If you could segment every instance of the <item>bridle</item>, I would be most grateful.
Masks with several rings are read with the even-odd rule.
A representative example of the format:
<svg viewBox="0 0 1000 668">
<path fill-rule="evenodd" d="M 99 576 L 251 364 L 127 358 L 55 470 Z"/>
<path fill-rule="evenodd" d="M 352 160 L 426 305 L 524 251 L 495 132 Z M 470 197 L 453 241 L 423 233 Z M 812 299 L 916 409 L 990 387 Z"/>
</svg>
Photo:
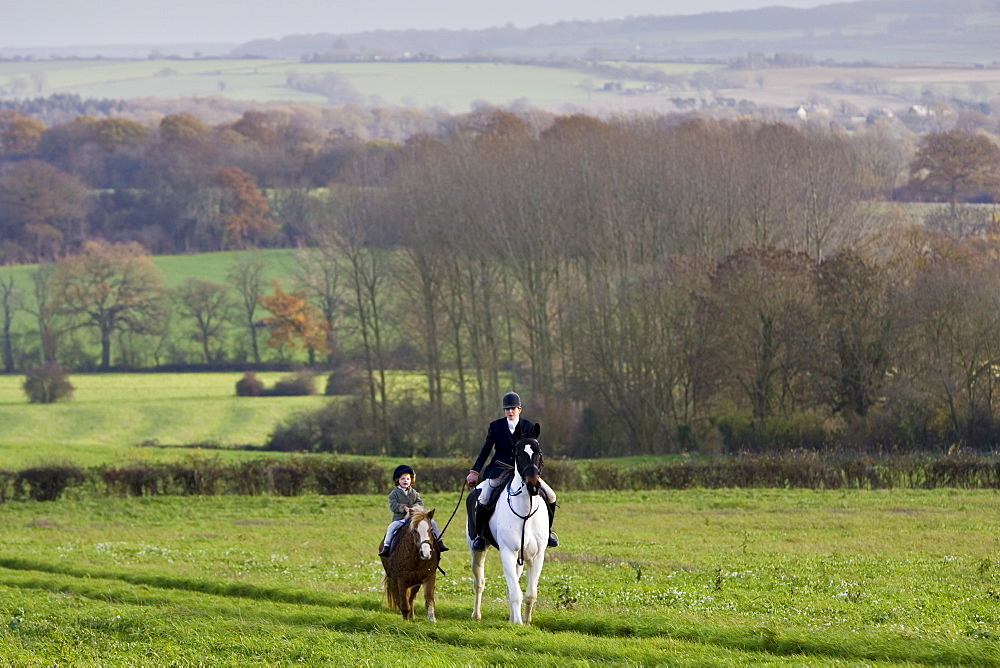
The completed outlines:
<svg viewBox="0 0 1000 668">
<path fill-rule="evenodd" d="M 524 562 L 523 557 L 527 520 L 537 512 L 541 505 L 537 505 L 532 510 L 532 498 L 538 495 L 540 488 L 537 483 L 528 483 L 525 479 L 526 475 L 540 475 L 540 465 L 535 465 L 533 456 L 523 472 L 518 464 L 520 456 L 525 456 L 524 447 L 519 445 L 515 457 L 515 469 L 521 480 L 521 485 L 515 492 L 512 488 L 513 476 L 507 484 L 507 503 L 510 510 L 514 515 L 522 520 L 521 541 L 517 559 L 517 565 L 522 566 Z M 529 512 L 523 516 L 513 508 L 511 499 L 526 491 L 528 492 L 528 504 Z M 542 456 L 532 448 L 532 455 L 537 454 L 540 462 Z"/>
</svg>

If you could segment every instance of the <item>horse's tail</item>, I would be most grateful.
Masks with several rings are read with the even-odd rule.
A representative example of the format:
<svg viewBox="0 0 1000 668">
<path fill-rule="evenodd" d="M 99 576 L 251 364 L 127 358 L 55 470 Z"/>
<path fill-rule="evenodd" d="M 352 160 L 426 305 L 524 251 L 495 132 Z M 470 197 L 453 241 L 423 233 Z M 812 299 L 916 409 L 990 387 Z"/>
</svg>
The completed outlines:
<svg viewBox="0 0 1000 668">
<path fill-rule="evenodd" d="M 392 609 L 396 610 L 400 609 L 400 603 L 398 599 L 398 587 L 395 586 L 395 583 L 391 582 L 389 577 L 387 574 L 383 579 L 383 585 L 385 590 L 387 605 Z"/>
</svg>

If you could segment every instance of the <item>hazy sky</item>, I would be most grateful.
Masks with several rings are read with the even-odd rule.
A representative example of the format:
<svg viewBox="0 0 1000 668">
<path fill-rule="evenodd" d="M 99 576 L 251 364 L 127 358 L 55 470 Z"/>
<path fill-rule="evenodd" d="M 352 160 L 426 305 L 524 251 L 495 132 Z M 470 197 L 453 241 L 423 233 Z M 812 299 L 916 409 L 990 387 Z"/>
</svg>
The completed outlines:
<svg viewBox="0 0 1000 668">
<path fill-rule="evenodd" d="M 280 38 L 291 34 L 346 33 L 380 29 L 471 29 L 500 26 L 510 23 L 519 28 L 565 20 L 599 20 L 651 14 L 674 15 L 756 8 L 778 5 L 803 8 L 829 4 L 836 0 L 500 0 L 481 2 L 474 0 L 143 0 L 99 0 L 90 3 L 79 0 L 13 0 L 5 2 L 0 20 L 0 47 L 43 47 L 130 44 L 241 43 L 260 38 Z"/>
</svg>

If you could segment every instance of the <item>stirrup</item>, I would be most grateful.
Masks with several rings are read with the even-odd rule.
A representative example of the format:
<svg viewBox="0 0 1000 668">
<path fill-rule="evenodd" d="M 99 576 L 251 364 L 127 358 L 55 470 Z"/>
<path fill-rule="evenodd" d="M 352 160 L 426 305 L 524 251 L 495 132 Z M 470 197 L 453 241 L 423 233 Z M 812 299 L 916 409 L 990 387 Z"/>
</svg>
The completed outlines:
<svg viewBox="0 0 1000 668">
<path fill-rule="evenodd" d="M 473 540 L 471 546 L 473 550 L 478 551 L 484 551 L 486 548 L 486 542 L 484 536 L 476 536 Z"/>
<path fill-rule="evenodd" d="M 550 531 L 547 543 L 547 547 L 559 547 L 559 542 L 558 537 L 556 533 Z"/>
</svg>

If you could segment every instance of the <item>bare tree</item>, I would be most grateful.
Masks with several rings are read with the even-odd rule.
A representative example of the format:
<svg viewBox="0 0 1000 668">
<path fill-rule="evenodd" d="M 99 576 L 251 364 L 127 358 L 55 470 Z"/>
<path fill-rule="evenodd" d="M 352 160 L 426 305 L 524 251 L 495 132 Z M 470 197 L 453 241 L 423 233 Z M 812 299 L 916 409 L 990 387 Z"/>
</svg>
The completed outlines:
<svg viewBox="0 0 1000 668">
<path fill-rule="evenodd" d="M 0 274 L 0 316 L 2 316 L 2 341 L 4 372 L 13 374 L 15 367 L 14 352 L 12 338 L 12 330 L 14 318 L 17 312 L 23 308 L 23 301 L 20 289 L 17 285 L 13 273 Z"/>
<path fill-rule="evenodd" d="M 893 357 L 894 341 L 898 333 L 898 322 L 892 305 L 890 288 L 886 272 L 852 251 L 843 251 L 821 262 L 815 271 L 820 309 L 820 327 L 818 331 L 823 353 L 817 359 L 833 412 L 865 417 L 881 396 Z"/>
<path fill-rule="evenodd" d="M 110 369 L 112 335 L 117 332 L 127 332 L 137 334 L 156 334 L 161 330 L 167 314 L 165 303 L 165 290 L 160 272 L 144 249 L 137 244 L 111 244 L 101 241 L 86 242 L 79 254 L 68 256 L 57 262 L 53 278 L 56 312 L 68 318 L 78 326 L 94 329 L 100 339 L 102 369 Z"/>
<path fill-rule="evenodd" d="M 392 270 L 389 254 L 378 242 L 377 223 L 378 216 L 376 195 L 369 190 L 353 189 L 340 198 L 341 213 L 331 221 L 336 227 L 338 248 L 345 262 L 347 283 L 352 296 L 352 302 L 347 314 L 353 319 L 362 343 L 368 381 L 369 408 L 373 427 L 380 436 L 379 442 L 384 455 L 388 430 L 388 398 L 386 392 L 386 345 L 385 310 Z"/>
<path fill-rule="evenodd" d="M 806 381 L 815 361 L 816 301 L 811 275 L 813 263 L 805 254 L 769 249 L 747 249 L 733 254 L 720 264 L 712 274 L 701 312 L 702 335 L 705 346 L 703 354 L 705 381 L 714 381 L 714 391 L 725 393 L 730 388 L 739 388 L 755 418 L 767 418 L 805 403 L 810 386 Z"/>
<path fill-rule="evenodd" d="M 190 276 L 173 294 L 176 311 L 189 326 L 189 337 L 200 346 L 204 363 L 209 363 L 223 354 L 226 325 L 233 320 L 237 307 L 225 286 Z"/>
<path fill-rule="evenodd" d="M 264 289 L 266 265 L 262 256 L 256 251 L 247 251 L 239 254 L 228 271 L 227 276 L 239 295 L 240 300 L 241 314 L 240 320 L 249 338 L 253 360 L 256 364 L 261 362 L 256 312 L 259 306 L 259 299 L 263 294 Z"/>
</svg>

